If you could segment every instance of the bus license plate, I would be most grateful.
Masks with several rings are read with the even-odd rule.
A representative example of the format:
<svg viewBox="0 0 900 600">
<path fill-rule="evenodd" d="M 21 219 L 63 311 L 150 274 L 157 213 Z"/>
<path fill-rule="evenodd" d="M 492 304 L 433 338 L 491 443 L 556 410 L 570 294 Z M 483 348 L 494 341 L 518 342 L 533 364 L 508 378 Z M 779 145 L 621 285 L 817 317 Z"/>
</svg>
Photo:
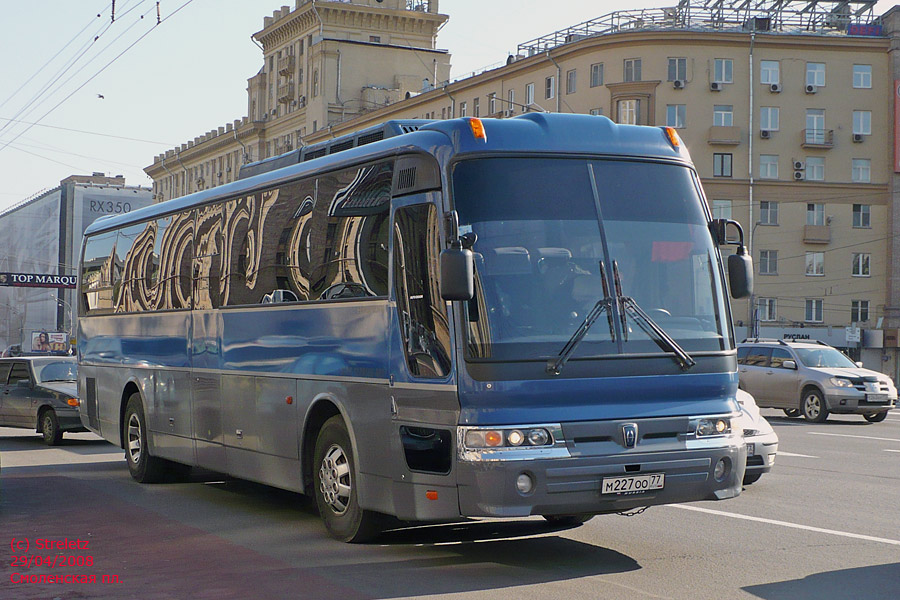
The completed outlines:
<svg viewBox="0 0 900 600">
<path fill-rule="evenodd" d="M 866 395 L 867 402 L 874 403 L 884 403 L 888 401 L 888 394 L 875 394 L 871 393 Z"/>
<path fill-rule="evenodd" d="M 663 489 L 665 474 L 648 474 L 642 475 L 603 478 L 602 483 L 601 494 L 632 494 L 654 490 Z"/>
</svg>

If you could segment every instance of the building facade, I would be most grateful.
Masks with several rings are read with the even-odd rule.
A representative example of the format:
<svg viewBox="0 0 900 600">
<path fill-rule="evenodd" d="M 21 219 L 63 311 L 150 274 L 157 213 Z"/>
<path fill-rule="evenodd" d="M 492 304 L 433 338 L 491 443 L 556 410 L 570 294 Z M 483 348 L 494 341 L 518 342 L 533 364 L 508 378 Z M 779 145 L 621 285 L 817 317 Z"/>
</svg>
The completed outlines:
<svg viewBox="0 0 900 600">
<path fill-rule="evenodd" d="M 738 337 L 757 335 L 819 339 L 844 348 L 868 366 L 900 377 L 897 349 L 900 318 L 900 267 L 893 266 L 900 247 L 894 232 L 900 231 L 900 192 L 893 155 L 895 79 L 900 79 L 895 53 L 900 26 L 897 7 L 880 17 L 872 13 L 875 2 L 760 2 L 754 10 L 739 2 L 720 2 L 710 9 L 700 0 L 684 0 L 672 8 L 620 11 L 522 44 L 505 66 L 388 102 L 387 106 L 354 115 L 330 113 L 327 131 L 307 125 L 301 144 L 313 143 L 395 118 L 511 117 L 532 110 L 605 115 L 617 122 L 676 127 L 690 149 L 714 215 L 741 222 L 756 266 L 754 298 L 732 304 Z M 147 169 L 159 194 L 168 198 L 162 155 Z M 215 145 L 203 140 L 192 148 L 204 161 L 215 160 Z M 265 152 L 279 153 L 287 147 L 267 133 Z"/>
<path fill-rule="evenodd" d="M 65 332 L 67 338 L 74 330 L 72 320 L 76 297 L 74 288 L 32 287 L 40 282 L 22 282 L 20 277 L 13 278 L 11 274 L 45 275 L 66 277 L 71 282 L 76 276 L 84 230 L 96 219 L 105 215 L 126 213 L 153 203 L 151 189 L 127 186 L 122 176 L 108 177 L 100 172 L 89 176 L 71 176 L 61 181 L 58 187 L 26 200 L 0 213 L 0 228 L 4 233 L 3 251 L 0 255 L 0 350 L 18 344 L 26 351 L 31 349 L 32 337 L 41 332 Z"/>
</svg>

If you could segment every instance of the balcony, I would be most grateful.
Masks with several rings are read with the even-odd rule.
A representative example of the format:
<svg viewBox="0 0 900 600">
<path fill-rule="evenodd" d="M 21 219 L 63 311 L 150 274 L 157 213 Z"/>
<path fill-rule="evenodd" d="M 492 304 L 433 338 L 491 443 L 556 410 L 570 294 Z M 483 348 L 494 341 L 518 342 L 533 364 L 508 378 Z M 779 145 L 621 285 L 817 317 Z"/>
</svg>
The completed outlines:
<svg viewBox="0 0 900 600">
<path fill-rule="evenodd" d="M 737 126 L 713 126 L 709 128 L 707 142 L 712 145 L 738 145 L 741 141 L 741 128 Z"/>
<path fill-rule="evenodd" d="M 801 145 L 804 148 L 810 148 L 829 149 L 834 146 L 834 131 L 822 129 L 803 129 Z"/>
<path fill-rule="evenodd" d="M 279 60 L 279 67 L 278 74 L 284 76 L 289 76 L 293 74 L 295 67 L 295 59 L 294 55 L 287 55 Z"/>
<path fill-rule="evenodd" d="M 804 243 L 815 244 L 827 244 L 831 242 L 830 230 L 830 226 L 826 225 L 804 225 Z"/>
<path fill-rule="evenodd" d="M 277 99 L 279 103 L 284 103 L 286 104 L 290 102 L 294 99 L 294 83 L 286 83 L 278 86 L 278 94 Z"/>
</svg>

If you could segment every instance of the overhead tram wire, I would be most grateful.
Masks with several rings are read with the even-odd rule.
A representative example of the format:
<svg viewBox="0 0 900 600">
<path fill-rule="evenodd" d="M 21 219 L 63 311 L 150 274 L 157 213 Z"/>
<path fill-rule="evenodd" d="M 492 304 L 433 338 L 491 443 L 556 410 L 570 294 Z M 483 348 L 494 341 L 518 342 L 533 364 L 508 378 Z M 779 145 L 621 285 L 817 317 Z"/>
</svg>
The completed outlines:
<svg viewBox="0 0 900 600">
<path fill-rule="evenodd" d="M 91 40 L 81 46 L 74 57 L 69 59 L 51 76 L 50 80 L 42 85 L 38 90 L 16 113 L 13 117 L 14 121 L 21 116 L 27 116 L 35 108 L 46 101 L 62 87 L 68 80 L 62 84 L 54 91 L 47 93 L 68 71 L 72 69 L 93 46 L 111 27 L 111 23 L 107 23 L 100 26 L 99 30 L 92 36 Z M 98 57 L 102 52 L 88 60 L 72 77 Z M 1 134 L 11 123 L 7 123 L 0 128 Z"/>
<path fill-rule="evenodd" d="M 104 71 L 138 43 L 163 23 L 174 16 L 187 6 L 191 4 L 194 0 L 186 0 L 184 3 L 164 18 L 161 19 L 141 36 L 107 63 L 98 71 L 38 119 L 35 123 L 38 123 L 54 111 Z M 14 138 L 0 147 L 1 152 L 35 125 L 31 125 Z"/>
<path fill-rule="evenodd" d="M 94 22 L 93 19 L 70 40 L 64 45 L 49 59 L 40 67 L 4 101 L 0 103 L 0 109 L 4 106 L 26 86 L 40 73 L 52 63 L 59 55 L 82 35 Z"/>
<path fill-rule="evenodd" d="M 120 39 L 132 28 L 152 11 L 148 11 L 128 27 L 105 47 L 81 66 L 64 81 L 58 85 L 55 90 L 48 92 L 60 79 L 64 75 L 76 64 L 111 27 L 112 23 L 105 24 L 100 32 L 87 45 L 82 52 L 57 72 L 52 80 L 44 85 L 12 118 L 16 119 L 29 114 L 59 91 L 84 69 L 97 59 Z M 127 15 L 146 0 L 141 0 L 123 14 Z M 6 126 L 0 127 L 0 132 L 4 130 Z"/>
<path fill-rule="evenodd" d="M 58 130 L 97 136 L 123 140 L 128 141 L 160 145 L 173 146 L 178 145 L 173 143 L 142 139 L 90 131 L 49 125 L 33 122 L 17 121 L 17 123 Z M 0 117 L 0 121 L 8 121 L 13 120 Z"/>
</svg>

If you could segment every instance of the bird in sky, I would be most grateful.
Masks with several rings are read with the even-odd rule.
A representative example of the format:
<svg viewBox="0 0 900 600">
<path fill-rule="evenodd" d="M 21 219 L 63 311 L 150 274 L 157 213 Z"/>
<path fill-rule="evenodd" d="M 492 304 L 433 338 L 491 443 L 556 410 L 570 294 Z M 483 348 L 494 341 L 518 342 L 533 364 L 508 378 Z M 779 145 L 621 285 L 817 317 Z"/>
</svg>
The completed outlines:
<svg viewBox="0 0 900 600">
<path fill-rule="evenodd" d="M 97 96 L 100 99 L 105 99 L 105 97 L 101 94 L 98 93 Z"/>
</svg>

